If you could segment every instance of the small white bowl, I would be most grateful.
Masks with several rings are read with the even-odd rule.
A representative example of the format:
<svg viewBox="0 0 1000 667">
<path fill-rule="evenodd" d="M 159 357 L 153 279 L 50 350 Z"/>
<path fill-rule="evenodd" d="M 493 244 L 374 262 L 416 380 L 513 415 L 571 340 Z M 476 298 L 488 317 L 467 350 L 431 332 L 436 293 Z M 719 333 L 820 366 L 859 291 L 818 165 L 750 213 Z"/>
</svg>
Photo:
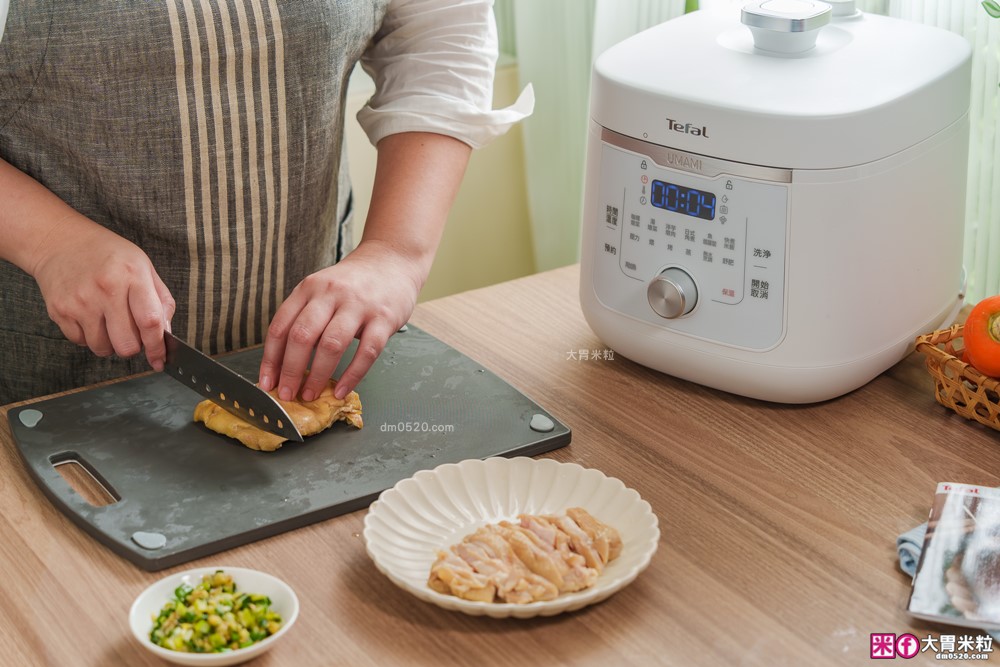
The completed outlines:
<svg viewBox="0 0 1000 667">
<path fill-rule="evenodd" d="M 129 624 L 133 635 L 141 645 L 156 656 L 179 665 L 220 667 L 239 664 L 257 657 L 272 648 L 288 631 L 294 623 L 299 613 L 299 604 L 296 594 L 287 584 L 275 577 L 266 573 L 244 568 L 224 566 L 206 566 L 169 575 L 148 587 L 136 598 L 129 612 Z M 166 603 L 172 599 L 176 588 L 183 583 L 193 587 L 200 583 L 203 575 L 213 573 L 221 569 L 232 576 L 238 592 L 261 594 L 270 597 L 272 609 L 282 616 L 282 626 L 278 632 L 248 647 L 221 653 L 189 653 L 171 650 L 156 645 L 149 639 L 155 618 Z"/>
</svg>

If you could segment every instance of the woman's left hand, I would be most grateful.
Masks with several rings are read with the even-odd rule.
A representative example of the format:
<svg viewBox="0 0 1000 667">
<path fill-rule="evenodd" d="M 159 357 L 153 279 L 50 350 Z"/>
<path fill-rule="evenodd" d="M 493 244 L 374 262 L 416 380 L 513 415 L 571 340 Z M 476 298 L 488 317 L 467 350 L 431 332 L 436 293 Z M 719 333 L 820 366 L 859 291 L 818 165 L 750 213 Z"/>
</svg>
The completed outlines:
<svg viewBox="0 0 1000 667">
<path fill-rule="evenodd" d="M 280 400 L 292 400 L 300 394 L 304 401 L 313 400 L 330 378 L 353 339 L 359 338 L 358 350 L 336 385 L 335 394 L 340 399 L 353 390 L 384 348 L 389 337 L 408 321 L 429 271 L 472 148 L 455 138 L 433 133 L 405 132 L 386 136 L 378 142 L 378 157 L 372 196 L 361 243 L 338 264 L 307 276 L 293 291 L 277 311 L 266 334 L 259 383 L 267 391 L 277 386 Z M 303 387 L 303 379 L 314 349 L 315 355 Z"/>
<path fill-rule="evenodd" d="M 390 336 L 406 323 L 413 311 L 424 276 L 421 268 L 389 245 L 378 241 L 363 242 L 339 263 L 308 276 L 296 287 L 276 312 L 266 335 L 259 385 L 267 391 L 277 386 L 279 399 L 288 401 L 299 395 L 300 385 L 302 401 L 312 401 L 327 383 L 353 339 L 358 337 L 359 343 L 351 361 L 337 383 L 335 395 L 341 399 L 356 386 L 383 350 Z"/>
</svg>

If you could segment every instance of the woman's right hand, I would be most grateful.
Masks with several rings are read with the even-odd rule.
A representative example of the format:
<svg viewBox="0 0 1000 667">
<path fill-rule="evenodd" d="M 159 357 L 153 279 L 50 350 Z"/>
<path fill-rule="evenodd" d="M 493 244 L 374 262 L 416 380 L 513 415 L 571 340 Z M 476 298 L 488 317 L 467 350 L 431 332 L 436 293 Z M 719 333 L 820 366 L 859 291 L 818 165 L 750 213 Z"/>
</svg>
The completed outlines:
<svg viewBox="0 0 1000 667">
<path fill-rule="evenodd" d="M 147 256 L 138 246 L 74 210 L 36 180 L 0 158 L 0 188 L 3 204 L 0 208 L 0 259 L 11 262 L 33 277 L 39 285 L 50 317 L 70 341 L 90 348 L 96 355 L 130 357 L 145 349 L 150 366 L 161 371 L 165 357 L 164 333 L 174 313 L 176 303 Z"/>
<path fill-rule="evenodd" d="M 133 243 L 78 214 L 68 216 L 51 227 L 35 248 L 32 265 L 28 271 L 38 283 L 50 317 L 70 341 L 89 348 L 98 356 L 132 357 L 144 349 L 150 366 L 162 371 L 165 358 L 164 330 L 168 330 L 175 308 L 175 301 L 145 253 Z"/>
</svg>

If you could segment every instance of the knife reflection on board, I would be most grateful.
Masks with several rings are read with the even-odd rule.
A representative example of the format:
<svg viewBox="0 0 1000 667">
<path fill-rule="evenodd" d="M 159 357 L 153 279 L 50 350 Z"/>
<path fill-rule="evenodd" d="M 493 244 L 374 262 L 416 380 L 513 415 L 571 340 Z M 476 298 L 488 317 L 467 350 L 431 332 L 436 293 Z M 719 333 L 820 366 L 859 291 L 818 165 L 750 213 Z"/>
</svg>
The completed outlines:
<svg viewBox="0 0 1000 667">
<path fill-rule="evenodd" d="M 169 332 L 165 332 L 166 356 L 164 372 L 190 389 L 211 400 L 225 410 L 262 430 L 296 442 L 303 442 L 303 437 L 285 410 L 276 399 L 247 379 L 186 343 Z"/>
</svg>

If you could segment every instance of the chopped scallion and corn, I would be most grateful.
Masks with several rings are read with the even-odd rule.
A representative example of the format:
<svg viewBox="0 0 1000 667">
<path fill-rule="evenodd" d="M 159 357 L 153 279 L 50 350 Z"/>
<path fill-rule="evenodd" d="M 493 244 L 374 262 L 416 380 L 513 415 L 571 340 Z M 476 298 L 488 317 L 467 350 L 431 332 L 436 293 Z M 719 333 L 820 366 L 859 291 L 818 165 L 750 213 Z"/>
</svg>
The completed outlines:
<svg viewBox="0 0 1000 667">
<path fill-rule="evenodd" d="M 266 595 L 237 592 L 235 583 L 230 575 L 219 569 L 213 574 L 204 575 L 201 583 L 194 587 L 184 584 L 175 589 L 173 599 L 166 603 L 155 619 L 150 638 L 154 644 L 175 651 L 199 653 L 225 652 L 249 646 L 277 632 L 282 624 L 281 616 L 270 609 L 271 601 Z"/>
</svg>

